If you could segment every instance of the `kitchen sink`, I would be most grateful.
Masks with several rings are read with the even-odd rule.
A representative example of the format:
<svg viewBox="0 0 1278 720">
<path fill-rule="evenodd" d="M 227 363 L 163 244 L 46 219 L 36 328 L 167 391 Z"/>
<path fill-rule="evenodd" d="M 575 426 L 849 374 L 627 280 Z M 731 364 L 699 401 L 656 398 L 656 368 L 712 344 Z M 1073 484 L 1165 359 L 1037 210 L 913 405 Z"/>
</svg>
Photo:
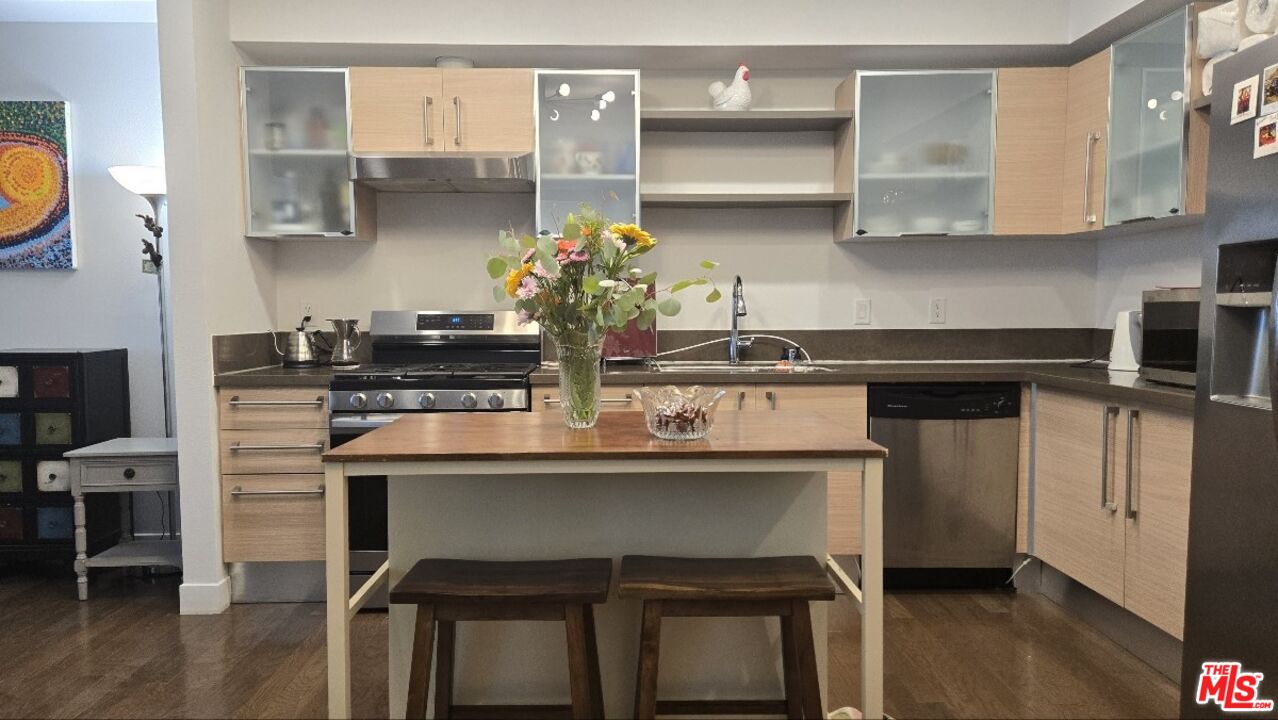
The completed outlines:
<svg viewBox="0 0 1278 720">
<path fill-rule="evenodd" d="M 659 362 L 654 365 L 655 371 L 665 373 L 715 373 L 740 374 L 833 372 L 831 368 L 819 365 L 805 364 L 800 364 L 787 368 L 779 367 L 774 363 L 743 363 L 734 365 L 726 362 L 686 363 L 676 362 Z"/>
</svg>

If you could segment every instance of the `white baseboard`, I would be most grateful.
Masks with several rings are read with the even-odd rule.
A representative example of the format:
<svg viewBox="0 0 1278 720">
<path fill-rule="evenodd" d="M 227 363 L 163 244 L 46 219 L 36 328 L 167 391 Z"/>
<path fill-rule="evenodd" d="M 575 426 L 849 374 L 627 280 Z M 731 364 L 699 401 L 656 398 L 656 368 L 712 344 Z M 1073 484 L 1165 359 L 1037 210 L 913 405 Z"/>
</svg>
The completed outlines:
<svg viewBox="0 0 1278 720">
<path fill-rule="evenodd" d="M 229 577 L 223 576 L 217 583 L 201 583 L 183 582 L 179 588 L 180 613 L 184 615 L 206 615 L 219 614 L 229 608 L 231 596 Z"/>
</svg>

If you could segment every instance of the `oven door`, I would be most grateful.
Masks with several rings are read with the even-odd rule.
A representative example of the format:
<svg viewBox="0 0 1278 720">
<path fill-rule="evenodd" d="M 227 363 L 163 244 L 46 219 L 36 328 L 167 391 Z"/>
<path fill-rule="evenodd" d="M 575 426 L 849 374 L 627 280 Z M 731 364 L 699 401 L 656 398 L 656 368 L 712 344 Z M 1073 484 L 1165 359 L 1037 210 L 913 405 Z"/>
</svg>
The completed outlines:
<svg viewBox="0 0 1278 720">
<path fill-rule="evenodd" d="M 348 498 L 351 558 L 351 575 L 369 576 L 376 571 L 387 558 L 388 539 L 387 504 L 387 481 L 385 476 L 360 476 L 349 483 Z M 352 413 L 333 415 L 330 421 L 330 447 L 337 447 L 398 418 L 399 414 Z"/>
</svg>

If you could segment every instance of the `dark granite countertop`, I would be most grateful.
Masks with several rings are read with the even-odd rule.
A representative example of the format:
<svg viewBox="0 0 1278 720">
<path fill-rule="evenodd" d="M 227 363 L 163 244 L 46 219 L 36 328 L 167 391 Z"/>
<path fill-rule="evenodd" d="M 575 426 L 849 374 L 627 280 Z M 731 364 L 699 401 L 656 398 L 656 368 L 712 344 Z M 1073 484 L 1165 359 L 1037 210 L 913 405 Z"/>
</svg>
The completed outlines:
<svg viewBox="0 0 1278 720">
<path fill-rule="evenodd" d="M 924 382 L 1033 382 L 1045 387 L 1088 393 L 1118 402 L 1145 403 L 1192 412 L 1194 404 L 1194 390 L 1150 383 L 1140 379 L 1136 373 L 1110 373 L 1104 369 L 1075 367 L 1065 362 L 1021 362 L 885 362 L 823 363 L 831 372 L 719 371 L 655 371 L 645 366 L 611 367 L 604 373 L 603 383 L 615 385 L 671 384 L 734 384 Z M 288 369 L 278 365 L 218 374 L 213 383 L 220 387 L 326 387 L 332 376 L 332 368 Z M 530 377 L 534 387 L 557 384 L 557 371 L 552 367 L 538 370 Z"/>
</svg>

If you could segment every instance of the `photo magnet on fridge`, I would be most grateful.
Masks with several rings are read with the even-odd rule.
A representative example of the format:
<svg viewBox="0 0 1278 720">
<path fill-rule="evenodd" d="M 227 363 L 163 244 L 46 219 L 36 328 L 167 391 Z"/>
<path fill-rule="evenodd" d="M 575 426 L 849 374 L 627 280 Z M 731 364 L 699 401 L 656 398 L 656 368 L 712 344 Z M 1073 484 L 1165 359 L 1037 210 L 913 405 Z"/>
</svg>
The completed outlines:
<svg viewBox="0 0 1278 720">
<path fill-rule="evenodd" d="M 1256 116 L 1258 103 L 1259 75 L 1240 81 L 1235 85 L 1231 99 L 1231 125 L 1239 123 Z"/>
<path fill-rule="evenodd" d="M 1278 153 L 1278 112 L 1256 119 L 1255 126 L 1254 153 L 1253 158 L 1257 159 Z"/>
<path fill-rule="evenodd" d="M 1261 76 L 1260 88 L 1261 98 L 1260 115 L 1266 115 L 1278 113 L 1278 63 L 1265 68 Z"/>
</svg>

